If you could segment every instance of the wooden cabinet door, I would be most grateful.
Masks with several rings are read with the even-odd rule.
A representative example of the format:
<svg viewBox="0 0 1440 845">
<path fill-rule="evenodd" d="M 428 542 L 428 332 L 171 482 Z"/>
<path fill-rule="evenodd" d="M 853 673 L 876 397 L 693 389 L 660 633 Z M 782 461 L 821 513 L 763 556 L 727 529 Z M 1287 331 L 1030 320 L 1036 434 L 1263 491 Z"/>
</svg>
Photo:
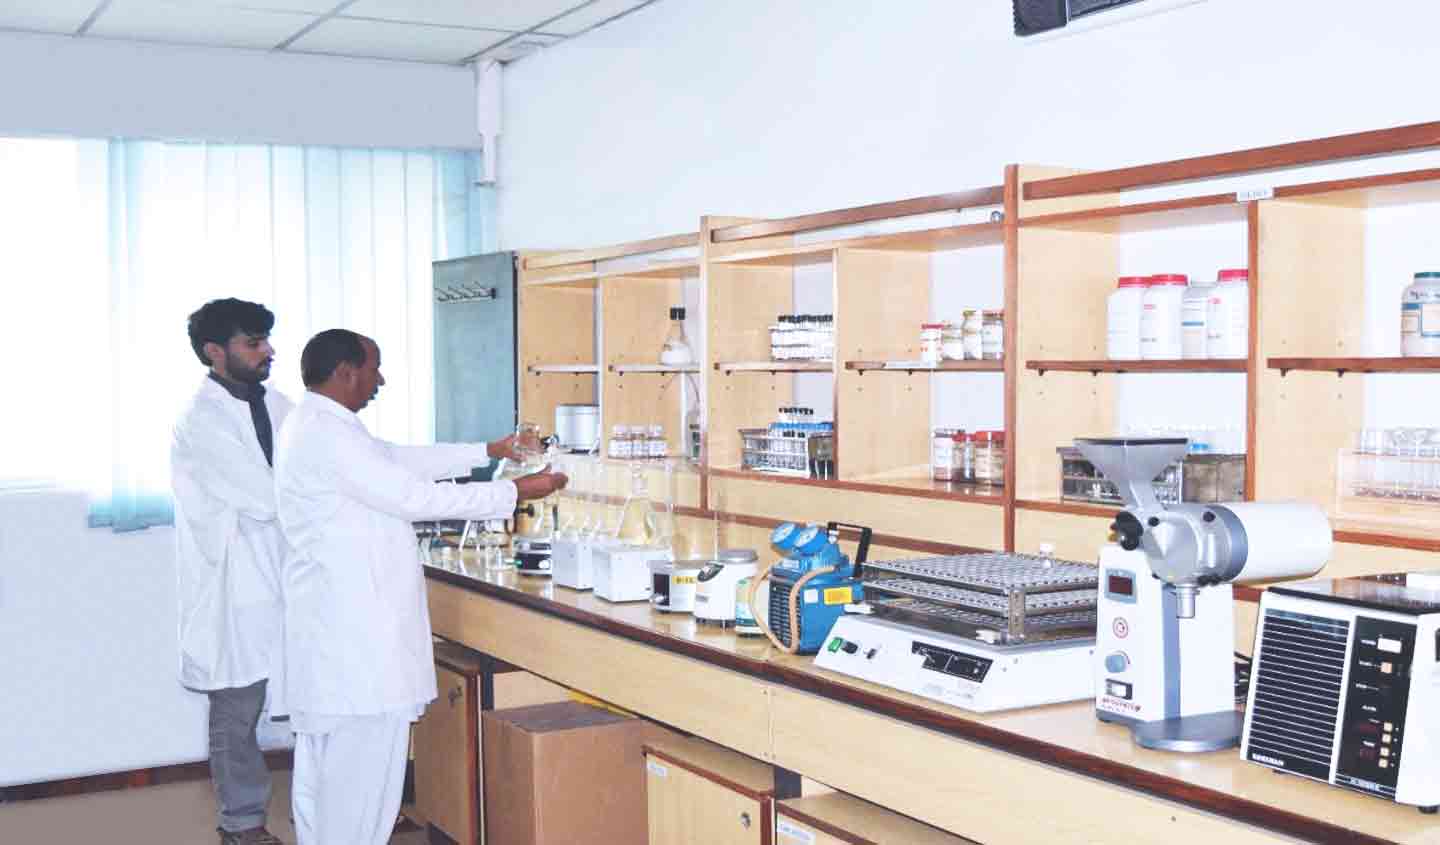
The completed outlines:
<svg viewBox="0 0 1440 845">
<path fill-rule="evenodd" d="M 439 697 L 430 706 L 415 728 L 415 786 L 417 810 L 425 820 L 461 845 L 479 845 L 479 782 L 478 759 L 474 751 L 478 746 L 478 705 L 475 679 L 436 665 Z"/>
<path fill-rule="evenodd" d="M 762 836 L 769 826 L 761 814 L 769 810 L 769 803 L 743 794 L 664 760 L 646 756 L 649 845 L 769 845 Z"/>
</svg>

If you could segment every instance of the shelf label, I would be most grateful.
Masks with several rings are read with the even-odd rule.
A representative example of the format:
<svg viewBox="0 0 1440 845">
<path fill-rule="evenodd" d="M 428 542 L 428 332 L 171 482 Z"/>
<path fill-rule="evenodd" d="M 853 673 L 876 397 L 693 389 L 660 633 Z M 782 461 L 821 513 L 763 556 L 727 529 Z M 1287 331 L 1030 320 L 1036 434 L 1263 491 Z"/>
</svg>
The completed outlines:
<svg viewBox="0 0 1440 845">
<path fill-rule="evenodd" d="M 815 838 L 814 833 L 782 819 L 777 819 L 776 824 L 777 839 L 781 842 L 801 843 L 801 845 L 813 845 Z"/>
<path fill-rule="evenodd" d="M 647 770 L 657 777 L 664 778 L 668 777 L 668 768 L 652 760 L 647 760 Z"/>
<path fill-rule="evenodd" d="M 1238 191 L 1236 195 L 1236 202 L 1241 203 L 1259 200 L 1273 199 L 1274 195 L 1274 190 L 1270 187 L 1263 187 L 1261 188 L 1254 188 Z"/>
</svg>

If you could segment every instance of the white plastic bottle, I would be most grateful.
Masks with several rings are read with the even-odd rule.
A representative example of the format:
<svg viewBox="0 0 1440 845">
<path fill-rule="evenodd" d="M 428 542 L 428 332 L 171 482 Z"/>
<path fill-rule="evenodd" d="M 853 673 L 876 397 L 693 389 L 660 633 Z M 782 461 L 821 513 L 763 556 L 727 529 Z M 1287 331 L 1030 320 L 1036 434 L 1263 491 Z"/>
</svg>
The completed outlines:
<svg viewBox="0 0 1440 845">
<path fill-rule="evenodd" d="M 1165 360 L 1179 360 L 1182 356 L 1181 331 L 1181 311 L 1188 278 L 1182 274 L 1162 274 L 1151 277 L 1143 297 L 1140 327 L 1140 357 L 1144 359 Z"/>
<path fill-rule="evenodd" d="M 1140 322 L 1143 297 L 1147 286 L 1146 277 L 1119 277 L 1116 290 L 1110 294 L 1107 303 L 1107 357 L 1113 360 L 1134 360 L 1140 358 Z"/>
<path fill-rule="evenodd" d="M 1413 283 L 1403 291 L 1401 309 L 1401 356 L 1412 357 L 1440 356 L 1440 272 L 1419 272 L 1414 275 Z"/>
<path fill-rule="evenodd" d="M 1248 269 L 1228 269 L 1219 271 L 1217 284 L 1211 292 L 1207 317 L 1207 355 L 1212 358 L 1244 358 L 1248 356 L 1250 298 L 1248 282 Z"/>
<path fill-rule="evenodd" d="M 1215 282 L 1197 280 L 1192 281 L 1186 289 L 1182 303 L 1181 333 L 1182 357 L 1186 359 L 1203 359 L 1208 357 L 1208 318 L 1209 302 Z"/>
</svg>

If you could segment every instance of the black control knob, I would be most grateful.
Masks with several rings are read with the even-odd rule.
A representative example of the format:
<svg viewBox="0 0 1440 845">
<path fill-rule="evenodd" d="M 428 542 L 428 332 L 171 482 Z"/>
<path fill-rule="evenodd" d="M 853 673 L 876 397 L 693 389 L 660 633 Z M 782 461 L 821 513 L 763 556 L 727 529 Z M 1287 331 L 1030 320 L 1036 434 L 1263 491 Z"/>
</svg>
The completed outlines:
<svg viewBox="0 0 1440 845">
<path fill-rule="evenodd" d="M 1158 517 L 1152 516 L 1147 520 L 1147 524 L 1152 528 L 1158 527 L 1160 525 L 1160 521 Z"/>
<path fill-rule="evenodd" d="M 1112 526 L 1112 530 L 1116 533 L 1120 546 L 1127 551 L 1133 551 L 1139 547 L 1141 538 L 1144 532 L 1144 528 L 1138 519 L 1127 510 L 1118 514 Z"/>
<path fill-rule="evenodd" d="M 1207 511 L 1202 515 L 1202 520 L 1207 523 L 1213 523 L 1216 519 L 1216 515 L 1211 511 Z"/>
<path fill-rule="evenodd" d="M 847 641 L 842 646 L 843 651 L 848 654 L 854 654 L 858 651 L 859 647 L 856 643 Z"/>
</svg>

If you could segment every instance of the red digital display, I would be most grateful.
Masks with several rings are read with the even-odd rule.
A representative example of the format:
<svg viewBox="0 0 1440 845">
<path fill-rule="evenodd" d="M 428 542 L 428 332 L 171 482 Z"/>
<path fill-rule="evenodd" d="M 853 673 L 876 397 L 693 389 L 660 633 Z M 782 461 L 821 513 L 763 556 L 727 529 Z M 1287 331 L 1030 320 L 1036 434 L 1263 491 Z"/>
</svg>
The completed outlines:
<svg viewBox="0 0 1440 845">
<path fill-rule="evenodd" d="M 1107 592 L 1111 594 L 1126 596 L 1133 596 L 1133 580 L 1128 577 L 1120 575 L 1110 574 L 1107 578 Z"/>
</svg>

